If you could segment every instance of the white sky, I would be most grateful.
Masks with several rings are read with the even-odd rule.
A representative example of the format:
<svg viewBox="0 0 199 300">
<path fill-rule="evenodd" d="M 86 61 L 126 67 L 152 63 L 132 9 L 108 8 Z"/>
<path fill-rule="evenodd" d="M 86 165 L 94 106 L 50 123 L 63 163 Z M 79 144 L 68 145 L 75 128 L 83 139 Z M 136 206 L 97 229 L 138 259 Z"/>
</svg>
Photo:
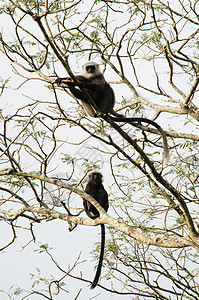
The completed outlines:
<svg viewBox="0 0 199 300">
<path fill-rule="evenodd" d="M 22 252 L 22 248 L 29 240 L 29 234 L 24 230 L 17 230 L 17 237 L 16 242 L 3 252 L 0 253 L 0 272 L 1 276 L 0 285 L 0 290 L 8 291 L 12 285 L 19 286 L 27 290 L 31 289 L 30 273 L 36 273 L 35 268 L 39 266 L 42 276 L 48 277 L 56 275 L 59 280 L 59 274 L 48 257 L 44 254 L 39 254 L 33 251 L 41 244 L 48 243 L 50 247 L 53 247 L 52 253 L 59 264 L 67 269 L 68 264 L 72 264 L 82 250 L 82 260 L 87 259 L 89 260 L 77 268 L 76 276 L 81 270 L 83 273 L 83 277 L 92 280 L 95 274 L 93 268 L 97 262 L 90 262 L 92 255 L 88 252 L 92 249 L 92 245 L 100 240 L 100 226 L 92 228 L 78 226 L 72 233 L 68 233 L 67 222 L 56 221 L 39 224 L 34 224 L 34 230 L 37 240 L 35 244 L 31 243 Z M 5 91 L 0 103 L 0 108 L 6 107 L 6 112 L 14 112 L 18 106 L 19 102 L 24 104 L 29 100 L 23 95 L 30 95 L 30 91 L 33 98 L 48 99 L 50 91 L 44 88 L 38 81 L 28 83 L 18 91 L 12 90 Z M 65 283 L 68 285 L 64 287 L 70 291 L 69 297 L 66 293 L 65 299 L 74 299 L 81 287 L 83 287 L 78 300 L 90 299 L 95 296 L 98 295 L 95 299 L 111 299 L 116 300 L 125 299 L 129 299 L 129 296 L 112 295 L 108 293 L 102 298 L 104 294 L 102 290 L 98 288 L 91 291 L 87 284 L 66 278 Z M 21 80 L 14 74 L 9 62 L 5 57 L 0 54 L 1 68 L 1 77 L 6 78 L 12 76 L 11 83 L 14 87 L 18 86 Z M 150 72 L 151 64 L 149 62 L 145 64 L 140 64 L 139 71 L 142 76 L 143 82 L 150 86 L 151 84 L 151 77 Z M 10 227 L 1 221 L 0 225 L 1 237 L 0 247 L 4 245 L 9 239 Z M 104 165 L 105 186 L 108 191 L 110 183 L 107 179 L 111 177 L 108 168 L 108 160 Z M 131 95 L 129 91 L 121 89 L 119 86 L 113 85 L 119 103 L 122 95 L 127 93 Z M 64 147 L 70 154 L 74 153 L 73 147 L 68 145 Z M 34 170 L 34 163 L 28 161 L 27 164 L 30 170 Z M 57 167 L 53 174 L 63 174 L 61 168 Z M 4 17 L 0 16 L 0 23 L 5 25 L 7 21 Z M 4 294 L 0 294 L 0 300 L 6 300 L 9 298 Z M 31 296 L 30 300 L 35 300 L 40 299 L 40 296 Z M 106 287 L 109 285 L 105 278 L 101 278 Z M 62 300 L 64 297 L 58 296 L 53 299 Z M 107 79 L 109 79 L 111 73 L 107 72 Z M 80 205 L 82 200 L 77 197 Z M 58 157 L 54 162 L 59 163 Z M 9 32 L 9 24 L 7 23 L 7 29 Z M 59 76 L 63 75 L 61 69 Z M 189 129 L 184 127 L 184 132 Z M 140 93 L 144 93 L 140 88 Z M 158 101 L 154 97 L 153 101 Z M 19 298 L 15 297 L 12 299 L 21 299 Z M 164 128 L 167 125 L 165 121 Z M 62 133 L 64 136 L 64 127 Z"/>
</svg>

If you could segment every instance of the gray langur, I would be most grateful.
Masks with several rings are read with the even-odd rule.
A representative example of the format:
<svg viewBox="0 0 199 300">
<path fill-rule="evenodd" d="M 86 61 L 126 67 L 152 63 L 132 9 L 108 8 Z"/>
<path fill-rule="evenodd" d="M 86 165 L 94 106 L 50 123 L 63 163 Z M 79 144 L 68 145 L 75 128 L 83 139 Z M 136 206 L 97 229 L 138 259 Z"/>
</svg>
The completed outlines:
<svg viewBox="0 0 199 300">
<path fill-rule="evenodd" d="M 110 85 L 106 81 L 100 69 L 98 64 L 92 61 L 89 61 L 83 65 L 81 75 L 75 76 L 81 88 L 84 88 L 88 94 L 89 94 L 99 110 L 100 111 L 106 114 L 112 112 L 113 108 L 115 104 L 115 97 L 114 92 Z M 85 110 L 86 114 L 92 117 L 97 117 L 97 111 L 89 102 L 85 94 L 71 79 L 69 76 L 65 78 L 57 78 L 55 83 L 60 84 L 66 84 L 71 92 L 77 99 L 81 100 L 83 106 Z"/>
<path fill-rule="evenodd" d="M 105 114 L 111 114 L 110 118 L 115 122 L 127 122 L 133 126 L 140 125 L 142 122 L 150 124 L 157 128 L 162 136 L 163 140 L 164 151 L 163 160 L 163 166 L 164 168 L 169 160 L 169 149 L 165 132 L 157 123 L 151 120 L 146 118 L 138 117 L 127 118 L 121 114 L 114 111 L 115 99 L 115 95 L 113 90 L 109 84 L 105 79 L 97 63 L 92 61 L 88 61 L 82 66 L 82 70 L 81 75 L 74 76 L 78 82 L 78 86 L 70 77 L 62 78 L 58 78 L 54 81 L 59 85 L 66 84 L 71 92 L 77 99 L 81 100 L 83 106 L 87 115 L 93 117 L 97 117 L 97 110 L 92 106 L 91 102 L 83 91 L 84 90 L 88 93 L 99 111 Z"/>
<path fill-rule="evenodd" d="M 102 179 L 103 177 L 101 173 L 97 171 L 93 171 L 89 173 L 88 180 L 85 190 L 85 192 L 94 198 L 104 209 L 107 212 L 109 206 L 108 199 L 108 195 L 102 183 Z M 91 290 L 95 288 L 98 282 L 101 272 L 103 260 L 105 243 L 105 228 L 104 224 L 101 224 L 101 247 L 99 261 L 95 277 L 91 286 Z M 85 209 L 85 211 L 89 218 L 94 219 L 95 219 L 100 216 L 98 211 L 90 202 L 83 198 L 83 205 Z"/>
</svg>

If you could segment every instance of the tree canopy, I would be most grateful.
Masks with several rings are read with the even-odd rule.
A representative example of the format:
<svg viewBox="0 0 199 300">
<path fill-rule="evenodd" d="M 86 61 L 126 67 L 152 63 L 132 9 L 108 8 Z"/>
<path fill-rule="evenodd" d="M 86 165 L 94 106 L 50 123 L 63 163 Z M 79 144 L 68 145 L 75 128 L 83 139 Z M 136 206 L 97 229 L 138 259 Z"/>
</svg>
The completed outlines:
<svg viewBox="0 0 199 300">
<path fill-rule="evenodd" d="M 0 288 L 11 298 L 30 299 L 34 296 L 44 299 L 62 299 L 67 296 L 71 299 L 82 299 L 82 290 L 86 290 L 89 298 L 98 297 L 98 293 L 118 299 L 199 299 L 199 287 L 198 249 L 199 245 L 199 156 L 198 152 L 199 128 L 198 86 L 199 82 L 199 0 L 163 1 L 159 0 L 109 1 L 73 1 L 7 0 L 0 6 L 1 35 L 1 77 L 0 180 L 0 215 L 2 232 L 7 231 L 0 244 L 2 253 L 14 247 L 19 233 L 24 232 L 26 242 L 21 244 L 23 250 L 38 240 L 36 228 L 52 224 L 54 220 L 60 220 L 63 229 L 67 224 L 70 232 L 67 237 L 68 244 L 65 250 L 70 248 L 70 241 L 81 224 L 85 232 L 90 232 L 87 226 L 106 225 L 107 239 L 102 278 L 96 291 L 88 291 L 88 285 L 91 281 L 81 268 L 90 266 L 89 261 L 80 262 L 80 257 L 72 264 L 68 255 L 54 257 L 53 250 L 47 244 L 42 244 L 35 251 L 46 254 L 59 272 L 54 275 L 47 271 L 46 277 L 32 275 L 32 287 L 13 287 L 10 291 Z M 68 89 L 59 87 L 54 82 L 58 76 L 74 77 L 80 72 L 82 64 L 90 59 L 99 63 L 105 77 L 115 91 L 116 99 L 115 111 L 129 117 L 143 116 L 156 121 L 165 131 L 169 145 L 170 159 L 166 167 L 162 167 L 163 142 L 157 129 L 142 123 L 134 127 L 126 123 L 115 123 L 107 115 L 99 114 L 97 118 L 87 117 L 80 102 L 72 96 Z M 84 192 L 88 172 L 94 169 L 101 170 L 104 176 L 104 184 L 109 195 L 110 208 L 107 214 L 95 200 Z M 83 210 L 82 197 L 91 202 L 99 211 L 100 217 L 94 220 L 88 219 Z M 99 244 L 91 253 L 98 260 Z M 70 292 L 69 280 L 76 287 Z"/>
</svg>

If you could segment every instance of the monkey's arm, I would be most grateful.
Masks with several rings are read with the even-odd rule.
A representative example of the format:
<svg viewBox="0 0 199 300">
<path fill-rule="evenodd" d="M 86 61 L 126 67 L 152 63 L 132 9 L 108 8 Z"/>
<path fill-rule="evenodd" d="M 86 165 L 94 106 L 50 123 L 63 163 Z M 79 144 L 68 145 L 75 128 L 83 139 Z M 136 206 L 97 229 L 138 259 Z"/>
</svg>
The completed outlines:
<svg viewBox="0 0 199 300">
<path fill-rule="evenodd" d="M 88 103 L 88 99 L 86 98 L 84 94 L 79 88 L 75 82 L 74 83 L 70 77 L 66 77 L 64 78 L 57 78 L 55 81 L 55 83 L 61 86 L 64 84 L 64 85 L 68 85 L 67 86 L 73 95 L 78 99 L 86 103 Z M 76 76 L 76 78 L 79 83 L 80 87 L 84 88 L 91 91 L 97 92 L 99 95 L 102 94 L 103 90 L 98 84 L 95 84 L 89 83 L 89 80 L 80 75 Z"/>
<path fill-rule="evenodd" d="M 59 77 L 53 82 L 57 84 L 62 84 L 62 83 L 67 85 L 69 83 L 73 83 L 74 85 L 76 84 L 71 77 Z M 87 79 L 80 75 L 76 75 L 78 76 L 75 76 L 76 80 L 80 82 L 80 83 L 85 82 L 86 84 L 87 80 Z"/>
<path fill-rule="evenodd" d="M 108 198 L 108 194 L 104 188 L 103 187 L 100 191 L 100 198 L 99 196 L 100 201 L 98 201 L 101 206 L 102 206 L 107 213 L 109 206 Z"/>
<path fill-rule="evenodd" d="M 74 83 L 70 77 L 66 77 L 62 78 L 60 77 L 55 80 L 55 83 L 61 86 L 66 85 L 74 96 L 78 99 L 83 101 L 84 102 L 88 103 L 88 101 L 81 90 L 80 90 L 75 82 Z M 76 76 L 76 78 L 80 83 L 81 86 L 82 84 L 82 83 L 85 79 L 83 77 L 79 75 L 80 76 Z"/>
<path fill-rule="evenodd" d="M 77 75 L 76 78 L 80 85 L 80 86 L 85 88 L 94 91 L 101 93 L 103 92 L 103 88 L 100 85 L 92 83 L 89 82 L 89 79 L 87 79 L 80 75 Z M 58 77 L 55 81 L 55 83 L 59 85 L 64 84 L 65 84 L 69 87 L 74 86 L 74 87 L 78 85 L 69 77 L 63 77 L 65 78 Z"/>
</svg>

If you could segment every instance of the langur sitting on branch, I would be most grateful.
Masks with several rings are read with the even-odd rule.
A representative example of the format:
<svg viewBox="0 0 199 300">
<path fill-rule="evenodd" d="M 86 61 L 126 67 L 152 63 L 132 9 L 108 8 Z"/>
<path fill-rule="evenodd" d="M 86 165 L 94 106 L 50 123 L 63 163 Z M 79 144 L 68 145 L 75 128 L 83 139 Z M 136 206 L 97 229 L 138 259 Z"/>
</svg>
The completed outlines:
<svg viewBox="0 0 199 300">
<path fill-rule="evenodd" d="M 162 135 L 164 148 L 163 167 L 165 167 L 169 159 L 169 150 L 166 135 L 163 129 L 155 122 L 149 119 L 145 118 L 137 117 L 127 118 L 124 116 L 115 112 L 113 108 L 115 104 L 115 95 L 113 90 L 110 85 L 105 79 L 103 73 L 101 72 L 98 64 L 92 61 L 89 61 L 83 65 L 81 75 L 74 76 L 77 81 L 78 82 L 74 82 L 70 77 L 62 78 L 58 78 L 54 81 L 59 85 L 66 84 L 73 96 L 80 100 L 84 108 L 87 115 L 93 117 L 97 117 L 99 111 L 105 114 L 109 114 L 114 115 L 114 117 L 110 116 L 111 119 L 115 122 L 127 122 L 133 126 L 141 124 L 142 122 L 150 124 L 157 128 L 161 135 Z M 93 106 L 91 102 L 95 103 Z M 88 93 L 89 97 L 86 95 Z M 91 97 L 92 101 L 89 99 Z"/>
<path fill-rule="evenodd" d="M 109 206 L 108 199 L 108 195 L 102 183 L 102 177 L 103 177 L 101 173 L 97 171 L 93 171 L 89 173 L 88 180 L 85 190 L 85 192 L 94 198 L 104 209 L 107 212 Z M 105 243 L 105 228 L 104 224 L 101 224 L 101 247 L 99 261 L 95 277 L 91 286 L 91 290 L 95 288 L 98 282 L 101 272 L 103 260 Z M 95 207 L 88 201 L 85 199 L 83 199 L 83 203 L 85 210 L 85 211 L 89 218 L 94 219 L 98 218 L 99 217 L 99 213 Z"/>
</svg>

